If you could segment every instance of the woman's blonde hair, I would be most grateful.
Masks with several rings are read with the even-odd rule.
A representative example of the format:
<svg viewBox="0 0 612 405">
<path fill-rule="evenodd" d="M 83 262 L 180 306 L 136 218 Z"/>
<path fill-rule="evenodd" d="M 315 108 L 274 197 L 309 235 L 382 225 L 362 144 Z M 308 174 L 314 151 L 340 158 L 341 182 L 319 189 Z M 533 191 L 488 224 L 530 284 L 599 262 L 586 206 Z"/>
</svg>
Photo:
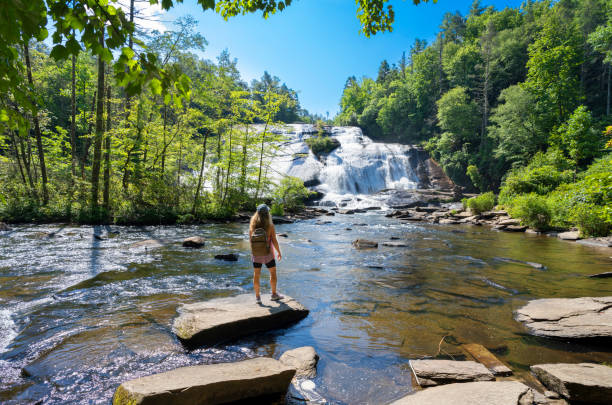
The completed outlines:
<svg viewBox="0 0 612 405">
<path fill-rule="evenodd" d="M 268 233 L 270 229 L 273 224 L 271 215 L 270 215 L 269 211 L 264 212 L 266 213 L 255 212 L 250 221 L 250 231 L 253 232 L 257 228 L 262 228 Z"/>
</svg>

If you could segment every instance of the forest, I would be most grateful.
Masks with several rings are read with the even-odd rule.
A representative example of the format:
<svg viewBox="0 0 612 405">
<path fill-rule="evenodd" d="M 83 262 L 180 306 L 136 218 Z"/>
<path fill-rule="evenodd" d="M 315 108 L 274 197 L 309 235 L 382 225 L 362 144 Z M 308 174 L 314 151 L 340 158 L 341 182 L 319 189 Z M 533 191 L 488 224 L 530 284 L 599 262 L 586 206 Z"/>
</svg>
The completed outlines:
<svg viewBox="0 0 612 405">
<path fill-rule="evenodd" d="M 376 78 L 347 78 L 341 100 L 341 111 L 335 119 L 337 125 L 358 125 L 373 139 L 422 145 L 457 184 L 469 191 L 500 193 L 497 201 L 525 223 L 540 229 L 577 226 L 585 234 L 606 236 L 612 229 L 612 120 L 610 115 L 612 60 L 612 2 L 608 0 L 525 1 L 520 8 L 493 9 L 475 0 L 467 16 L 458 13 L 446 13 L 432 44 L 418 38 L 397 63 L 381 62 Z"/>
<path fill-rule="evenodd" d="M 175 80 L 165 85 L 157 78 L 152 78 L 133 95 L 119 84 L 112 64 L 87 52 L 57 57 L 57 53 L 67 52 L 68 44 L 58 50 L 41 41 L 26 42 L 16 49 L 23 62 L 23 84 L 34 105 L 29 110 L 24 102 L 20 104 L 16 93 L 3 95 L 5 131 L 0 135 L 0 219 L 11 221 L 52 221 L 137 223 L 188 223 L 210 218 L 225 218 L 240 209 L 252 209 L 259 200 L 273 198 L 286 209 L 294 208 L 291 197 L 307 193 L 303 186 L 289 177 L 278 183 L 272 183 L 269 163 L 282 141 L 272 127 L 291 122 L 313 122 L 319 118 L 302 109 L 296 92 L 267 72 L 259 79 L 247 84 L 242 80 L 234 59 L 224 50 L 215 62 L 203 59 L 196 54 L 206 48 L 206 39 L 196 31 L 196 21 L 189 16 L 174 21 L 174 29 L 164 32 L 137 32 L 129 46 L 122 49 L 118 59 L 134 60 L 134 50 L 146 51 L 158 70 L 163 70 Z"/>
</svg>

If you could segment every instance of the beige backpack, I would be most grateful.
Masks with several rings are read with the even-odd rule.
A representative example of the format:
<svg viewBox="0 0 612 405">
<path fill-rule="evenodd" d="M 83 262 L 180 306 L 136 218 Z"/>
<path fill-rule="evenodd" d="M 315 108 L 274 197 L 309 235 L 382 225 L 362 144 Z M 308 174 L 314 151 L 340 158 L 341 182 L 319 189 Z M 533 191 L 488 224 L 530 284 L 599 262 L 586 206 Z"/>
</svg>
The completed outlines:
<svg viewBox="0 0 612 405">
<path fill-rule="evenodd" d="M 264 228 L 256 228 L 253 232 L 250 241 L 252 253 L 255 256 L 267 256 L 270 252 L 270 248 L 266 232 Z"/>
</svg>

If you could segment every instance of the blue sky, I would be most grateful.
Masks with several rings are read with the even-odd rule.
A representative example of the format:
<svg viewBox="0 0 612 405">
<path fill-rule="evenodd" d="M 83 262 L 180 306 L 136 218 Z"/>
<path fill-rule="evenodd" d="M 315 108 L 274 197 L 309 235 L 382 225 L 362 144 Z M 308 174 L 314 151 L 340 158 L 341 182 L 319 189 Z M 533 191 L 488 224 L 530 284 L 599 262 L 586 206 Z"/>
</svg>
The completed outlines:
<svg viewBox="0 0 612 405">
<path fill-rule="evenodd" d="M 437 4 L 422 4 L 414 6 L 411 0 L 401 1 L 392 1 L 396 15 L 393 33 L 382 33 L 368 39 L 358 32 L 360 28 L 356 13 L 356 6 L 354 0 L 294 0 L 291 6 L 265 20 L 260 14 L 234 17 L 226 22 L 214 12 L 203 12 L 194 0 L 185 0 L 185 4 L 180 4 L 161 17 L 165 22 L 186 15 L 192 15 L 199 23 L 198 27 L 209 43 L 203 56 L 213 60 L 226 47 L 232 56 L 238 59 L 239 70 L 246 81 L 260 77 L 265 70 L 277 76 L 290 87 L 298 91 L 302 106 L 313 112 L 334 116 L 339 109 L 338 104 L 345 81 L 350 75 L 375 77 L 381 60 L 386 59 L 391 63 L 398 62 L 403 51 L 408 51 L 415 38 L 434 40 L 444 12 L 458 10 L 464 15 L 468 13 L 472 0 L 439 0 Z M 482 5 L 492 5 L 499 9 L 521 6 L 522 0 L 481 0 Z"/>
</svg>

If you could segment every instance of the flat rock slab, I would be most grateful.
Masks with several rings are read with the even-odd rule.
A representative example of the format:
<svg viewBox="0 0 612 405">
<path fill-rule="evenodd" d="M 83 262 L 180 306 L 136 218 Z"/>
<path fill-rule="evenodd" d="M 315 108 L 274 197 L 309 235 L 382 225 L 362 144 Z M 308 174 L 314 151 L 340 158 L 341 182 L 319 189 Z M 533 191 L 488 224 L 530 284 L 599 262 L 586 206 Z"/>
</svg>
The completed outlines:
<svg viewBox="0 0 612 405">
<path fill-rule="evenodd" d="M 162 373 L 136 379 L 125 382 L 118 387 L 113 398 L 113 405 L 160 404 L 174 404 L 205 405 L 223 404 L 251 398 L 256 398 L 286 392 L 296 370 L 286 366 L 276 360 L 269 358 L 256 358 L 239 362 L 185 367 Z"/>
<path fill-rule="evenodd" d="M 607 366 L 589 363 L 580 363 L 578 364 L 545 364 L 532 366 L 531 370 L 547 388 L 559 394 L 571 402 L 594 404 L 608 404 L 612 403 L 612 368 Z"/>
<path fill-rule="evenodd" d="M 473 382 L 453 384 L 430 388 L 415 393 L 402 398 L 389 405 L 473 405 L 477 404 L 496 405 L 531 405 L 533 401 L 533 391 L 526 385 L 516 381 L 510 381 L 488 382 Z"/>
<path fill-rule="evenodd" d="M 609 237 L 592 238 L 584 239 L 577 241 L 577 243 L 589 246 L 596 247 L 601 247 L 605 248 L 612 247 L 612 236 L 607 236 Z"/>
<path fill-rule="evenodd" d="M 498 359 L 488 350 L 483 346 L 479 344 L 472 343 L 461 345 L 465 350 L 479 362 L 489 369 L 494 375 L 498 376 L 507 376 L 512 374 L 512 370 L 504 364 Z"/>
<path fill-rule="evenodd" d="M 411 360 L 410 364 L 418 379 L 419 384 L 423 387 L 460 382 L 483 381 L 488 381 L 495 380 L 494 375 L 483 365 L 477 362 L 471 361 L 433 360 Z"/>
<path fill-rule="evenodd" d="M 516 311 L 516 319 L 525 324 L 531 334 L 538 336 L 575 339 L 612 339 L 612 297 L 584 297 L 571 299 L 544 299 L 534 300 Z"/>
<path fill-rule="evenodd" d="M 319 357 L 312 346 L 305 346 L 284 352 L 279 359 L 280 362 L 291 368 L 297 369 L 295 377 L 300 378 L 314 378 L 316 375 L 316 368 Z"/>
<path fill-rule="evenodd" d="M 205 345 L 212 345 L 222 342 L 232 340 L 259 332 L 281 328 L 293 322 L 299 321 L 307 316 L 309 311 L 293 298 L 286 296 L 278 301 L 271 301 L 267 296 L 262 296 L 262 305 L 256 305 L 254 294 L 245 294 L 234 297 L 217 299 L 204 302 L 183 305 L 178 309 L 179 315 L 173 322 L 173 331 L 186 347 L 195 347 Z"/>
</svg>

